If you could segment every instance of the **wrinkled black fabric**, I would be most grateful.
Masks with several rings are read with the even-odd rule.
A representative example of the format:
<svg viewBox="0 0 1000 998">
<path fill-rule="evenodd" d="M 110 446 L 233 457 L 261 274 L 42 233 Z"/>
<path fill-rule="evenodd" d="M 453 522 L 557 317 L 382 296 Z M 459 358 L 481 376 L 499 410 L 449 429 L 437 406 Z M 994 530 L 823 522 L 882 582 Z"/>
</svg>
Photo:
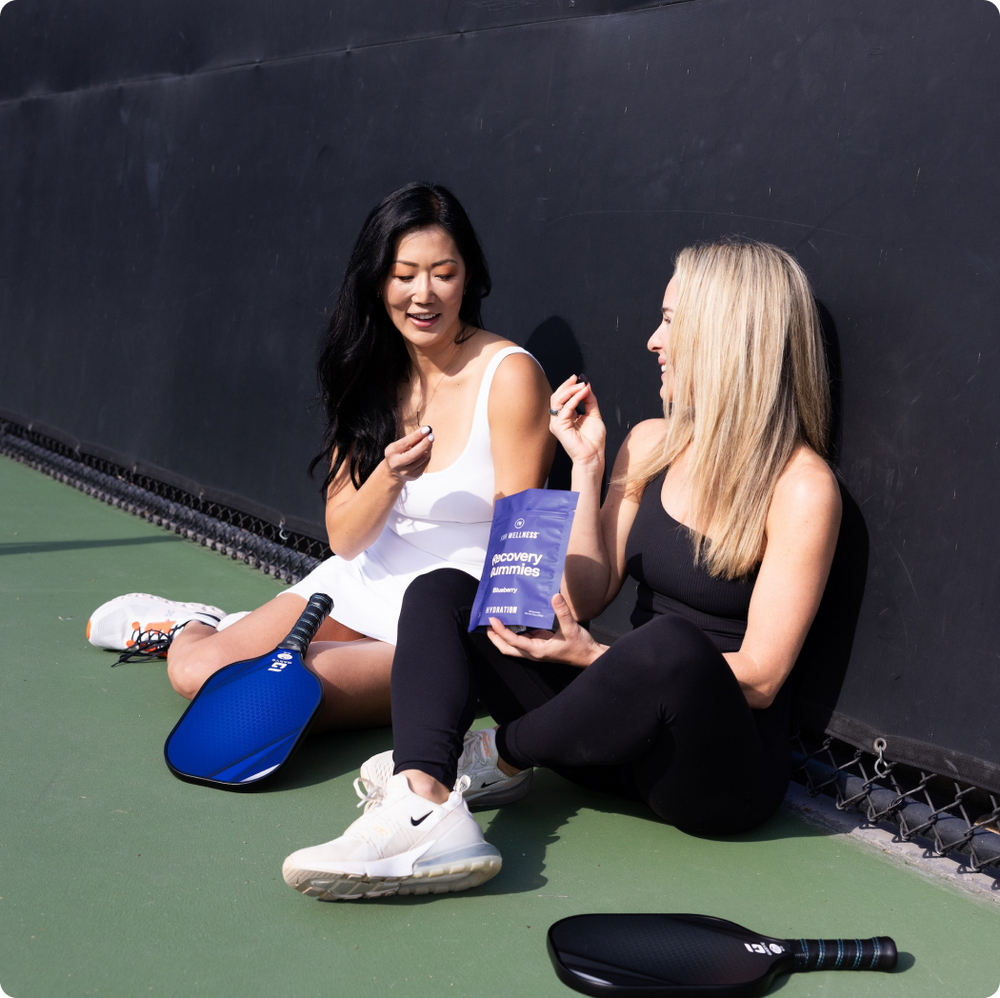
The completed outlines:
<svg viewBox="0 0 1000 998">
<path fill-rule="evenodd" d="M 445 568 L 414 580 L 404 598 L 392 675 L 395 772 L 418 768 L 451 787 L 464 734 L 472 723 L 479 700 L 500 724 L 496 740 L 501 757 L 517 767 L 546 766 L 579 785 L 627 798 L 644 800 L 661 819 L 696 834 L 731 833 L 752 828 L 766 819 L 781 802 L 790 774 L 787 690 L 766 711 L 751 711 L 723 655 L 697 626 L 675 613 L 658 616 L 621 638 L 589 668 L 537 663 L 501 655 L 484 636 L 465 632 L 478 582 L 464 573 Z"/>
</svg>

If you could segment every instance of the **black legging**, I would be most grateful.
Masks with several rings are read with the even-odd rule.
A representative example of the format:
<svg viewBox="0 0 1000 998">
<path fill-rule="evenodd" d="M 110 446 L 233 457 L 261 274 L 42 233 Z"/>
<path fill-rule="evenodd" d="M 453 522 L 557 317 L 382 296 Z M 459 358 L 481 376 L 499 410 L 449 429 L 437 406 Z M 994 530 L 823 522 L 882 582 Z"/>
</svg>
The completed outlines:
<svg viewBox="0 0 1000 998">
<path fill-rule="evenodd" d="M 725 659 L 702 630 L 681 616 L 662 615 L 625 635 L 585 670 L 560 663 L 536 663 L 500 654 L 484 635 L 466 632 L 478 582 L 464 572 L 443 568 L 412 582 L 403 601 L 391 680 L 395 772 L 417 768 L 451 788 L 456 778 L 457 758 L 480 701 L 500 725 L 496 740 L 500 756 L 515 767 L 544 766 L 581 785 L 623 797 L 644 800 L 662 820 L 696 834 L 731 833 L 756 827 L 775 811 L 787 788 L 791 763 L 786 690 L 767 711 L 751 710 Z"/>
</svg>

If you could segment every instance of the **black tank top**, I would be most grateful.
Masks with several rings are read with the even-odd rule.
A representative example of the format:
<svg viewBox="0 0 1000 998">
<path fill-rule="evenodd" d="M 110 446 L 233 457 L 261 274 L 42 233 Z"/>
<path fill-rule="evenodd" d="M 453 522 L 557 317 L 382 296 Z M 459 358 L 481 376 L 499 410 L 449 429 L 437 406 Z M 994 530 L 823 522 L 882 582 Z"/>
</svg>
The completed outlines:
<svg viewBox="0 0 1000 998">
<path fill-rule="evenodd" d="M 638 581 L 637 602 L 630 619 L 633 627 L 638 627 L 661 614 L 676 613 L 689 619 L 703 630 L 721 652 L 739 651 L 745 634 L 749 606 L 758 568 L 745 578 L 732 581 L 712 577 L 703 566 L 693 564 L 693 542 L 690 530 L 675 520 L 664 510 L 661 499 L 665 470 L 645 488 L 626 545 L 626 573 Z"/>
</svg>

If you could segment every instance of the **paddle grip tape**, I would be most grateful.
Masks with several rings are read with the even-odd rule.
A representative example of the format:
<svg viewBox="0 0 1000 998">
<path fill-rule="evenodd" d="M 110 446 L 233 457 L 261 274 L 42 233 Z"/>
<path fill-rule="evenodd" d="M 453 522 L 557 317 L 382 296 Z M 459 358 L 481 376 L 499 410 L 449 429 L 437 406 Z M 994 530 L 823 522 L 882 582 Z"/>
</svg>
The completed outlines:
<svg viewBox="0 0 1000 998">
<path fill-rule="evenodd" d="M 304 656 L 306 649 L 333 605 L 333 600 L 327 595 L 323 593 L 315 593 L 310 597 L 304 610 L 289 634 L 277 647 L 294 651 Z"/>
<path fill-rule="evenodd" d="M 889 937 L 873 937 L 868 939 L 797 940 L 794 958 L 794 970 L 799 971 L 826 970 L 890 970 L 896 966 L 897 953 L 894 941 Z"/>
</svg>

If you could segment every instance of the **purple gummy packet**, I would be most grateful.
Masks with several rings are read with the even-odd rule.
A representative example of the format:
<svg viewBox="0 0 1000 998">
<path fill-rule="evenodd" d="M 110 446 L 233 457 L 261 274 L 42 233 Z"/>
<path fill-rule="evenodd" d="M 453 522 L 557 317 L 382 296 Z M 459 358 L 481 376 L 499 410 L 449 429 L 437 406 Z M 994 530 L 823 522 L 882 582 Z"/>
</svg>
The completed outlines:
<svg viewBox="0 0 1000 998">
<path fill-rule="evenodd" d="M 489 618 L 493 616 L 512 629 L 538 628 L 552 629 L 555 617 L 550 600 L 559 589 L 578 496 L 577 492 L 559 490 L 530 489 L 496 500 L 485 565 L 471 614 L 469 632 L 489 628 Z"/>
</svg>

